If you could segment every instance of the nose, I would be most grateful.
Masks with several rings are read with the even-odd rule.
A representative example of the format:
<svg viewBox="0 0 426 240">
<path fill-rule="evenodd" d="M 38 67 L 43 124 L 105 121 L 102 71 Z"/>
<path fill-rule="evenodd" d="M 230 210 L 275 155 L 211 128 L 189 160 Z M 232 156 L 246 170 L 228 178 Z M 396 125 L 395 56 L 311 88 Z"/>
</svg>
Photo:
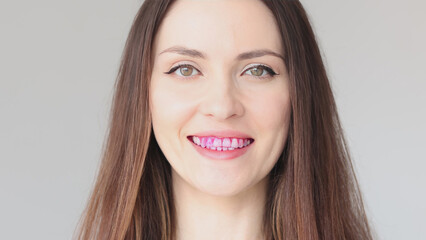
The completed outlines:
<svg viewBox="0 0 426 240">
<path fill-rule="evenodd" d="M 216 119 L 214 120 L 222 121 L 231 118 L 236 118 L 242 116 L 244 113 L 244 106 L 241 97 L 242 96 L 240 90 L 235 81 L 231 76 L 226 76 L 223 74 L 213 79 L 208 79 L 209 84 L 208 89 L 204 97 L 200 107 L 201 111 L 203 115 Z"/>
</svg>

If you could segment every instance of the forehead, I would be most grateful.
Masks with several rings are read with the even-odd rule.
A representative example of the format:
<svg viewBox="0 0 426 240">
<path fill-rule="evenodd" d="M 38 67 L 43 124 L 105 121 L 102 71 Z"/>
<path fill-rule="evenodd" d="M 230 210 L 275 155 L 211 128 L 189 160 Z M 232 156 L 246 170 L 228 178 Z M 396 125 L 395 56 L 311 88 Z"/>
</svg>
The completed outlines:
<svg viewBox="0 0 426 240">
<path fill-rule="evenodd" d="M 171 7 L 162 22 L 156 36 L 154 43 L 154 51 L 156 56 L 164 49 L 177 45 L 200 50 L 206 53 L 209 58 L 228 56 L 233 57 L 243 52 L 255 49 L 268 49 L 278 52 L 282 52 L 281 40 L 274 17 L 268 8 L 259 0 L 178 0 Z"/>
</svg>

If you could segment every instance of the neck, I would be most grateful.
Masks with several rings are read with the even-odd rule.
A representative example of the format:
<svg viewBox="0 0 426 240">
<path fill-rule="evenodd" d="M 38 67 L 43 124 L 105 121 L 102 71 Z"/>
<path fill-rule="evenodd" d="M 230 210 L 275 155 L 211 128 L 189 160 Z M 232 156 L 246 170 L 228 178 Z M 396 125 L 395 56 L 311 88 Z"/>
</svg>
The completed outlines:
<svg viewBox="0 0 426 240">
<path fill-rule="evenodd" d="M 177 222 L 177 227 L 176 232 L 177 240 L 190 240 L 201 239 L 206 240 L 221 239 L 225 240 L 230 239 L 241 239 L 254 240 L 263 239 L 263 235 L 262 228 L 267 185 L 267 177 L 262 180 L 250 188 L 236 195 L 228 196 L 217 196 L 202 192 L 191 186 L 176 173 L 172 171 L 174 198 L 176 210 Z"/>
</svg>

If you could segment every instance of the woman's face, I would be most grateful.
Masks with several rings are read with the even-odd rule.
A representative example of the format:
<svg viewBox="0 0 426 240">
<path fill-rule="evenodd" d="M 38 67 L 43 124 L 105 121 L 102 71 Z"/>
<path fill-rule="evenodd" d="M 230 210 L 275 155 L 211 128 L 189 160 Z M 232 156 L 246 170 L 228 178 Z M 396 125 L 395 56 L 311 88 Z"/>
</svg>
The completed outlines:
<svg viewBox="0 0 426 240">
<path fill-rule="evenodd" d="M 231 196 L 247 190 L 264 180 L 280 156 L 287 139 L 290 114 L 289 83 L 287 71 L 283 60 L 280 56 L 283 52 L 280 36 L 273 15 L 262 2 L 255 0 L 217 0 L 213 1 L 179 0 L 171 8 L 161 25 L 156 36 L 153 52 L 155 57 L 150 89 L 150 104 L 154 134 L 162 151 L 172 167 L 174 182 L 186 184 L 199 191 L 214 195 Z M 230 147 L 238 145 L 247 138 L 255 139 L 251 144 L 243 148 L 225 151 L 207 150 L 191 141 L 193 135 L 198 137 L 197 143 L 210 146 L 209 135 L 213 145 L 217 136 L 216 144 Z M 233 132 L 222 131 L 231 130 L 241 132 L 241 136 Z M 186 64 L 179 68 L 175 67 Z"/>
</svg>

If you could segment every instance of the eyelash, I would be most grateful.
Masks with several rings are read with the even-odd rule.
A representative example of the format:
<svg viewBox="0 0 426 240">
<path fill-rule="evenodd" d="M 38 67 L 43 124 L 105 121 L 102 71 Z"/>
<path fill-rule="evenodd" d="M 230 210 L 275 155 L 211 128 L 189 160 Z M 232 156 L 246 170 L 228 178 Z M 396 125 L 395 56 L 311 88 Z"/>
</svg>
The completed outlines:
<svg viewBox="0 0 426 240">
<path fill-rule="evenodd" d="M 275 75 L 280 75 L 276 73 L 271 69 L 271 68 L 265 65 L 261 64 L 257 64 L 247 69 L 244 73 L 248 71 L 253 68 L 261 67 L 268 73 L 266 74 L 270 76 L 269 77 L 263 76 L 258 76 L 250 75 L 256 78 L 261 79 L 272 77 Z M 193 66 L 189 64 L 179 64 L 171 69 L 167 72 L 163 72 L 166 74 L 170 74 L 182 67 L 190 67 L 195 69 L 196 71 L 201 72 L 196 68 Z M 192 79 L 196 76 L 181 76 L 180 77 Z"/>
</svg>

